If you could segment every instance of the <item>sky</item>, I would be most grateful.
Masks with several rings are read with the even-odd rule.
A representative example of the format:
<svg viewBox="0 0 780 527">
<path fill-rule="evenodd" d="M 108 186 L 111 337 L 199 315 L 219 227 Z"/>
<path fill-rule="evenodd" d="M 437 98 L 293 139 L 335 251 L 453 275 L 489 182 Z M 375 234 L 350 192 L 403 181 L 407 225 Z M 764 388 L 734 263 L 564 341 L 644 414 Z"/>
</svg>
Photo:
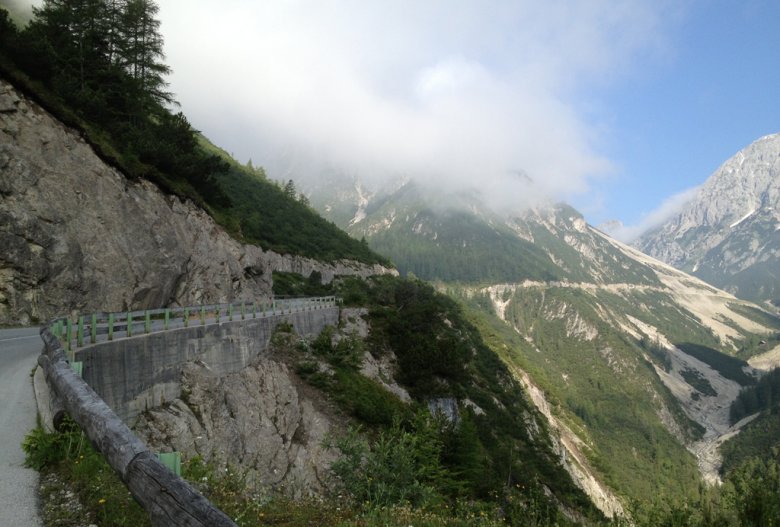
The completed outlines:
<svg viewBox="0 0 780 527">
<path fill-rule="evenodd" d="M 669 216 L 729 157 L 763 135 L 780 132 L 780 0 L 220 0 L 158 0 L 171 90 L 194 126 L 241 161 L 264 166 L 271 178 L 303 180 L 333 169 L 374 182 L 400 177 L 420 179 L 437 188 L 457 190 L 476 188 L 496 207 L 520 208 L 547 200 L 565 200 L 580 210 L 593 225 L 616 219 L 628 226 L 620 233 L 625 240 Z"/>
</svg>

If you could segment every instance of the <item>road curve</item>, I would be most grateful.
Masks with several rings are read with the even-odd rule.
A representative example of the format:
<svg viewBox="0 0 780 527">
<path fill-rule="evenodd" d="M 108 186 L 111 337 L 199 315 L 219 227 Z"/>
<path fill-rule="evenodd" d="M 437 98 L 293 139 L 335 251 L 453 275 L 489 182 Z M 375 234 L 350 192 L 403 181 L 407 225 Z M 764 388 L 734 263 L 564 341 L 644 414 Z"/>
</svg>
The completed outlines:
<svg viewBox="0 0 780 527">
<path fill-rule="evenodd" d="M 38 527 L 42 525 L 38 510 L 38 473 L 23 466 L 24 454 L 21 448 L 21 444 L 27 432 L 35 427 L 37 409 L 30 374 L 43 347 L 38 328 L 0 330 L 0 525 L 9 526 Z"/>
</svg>

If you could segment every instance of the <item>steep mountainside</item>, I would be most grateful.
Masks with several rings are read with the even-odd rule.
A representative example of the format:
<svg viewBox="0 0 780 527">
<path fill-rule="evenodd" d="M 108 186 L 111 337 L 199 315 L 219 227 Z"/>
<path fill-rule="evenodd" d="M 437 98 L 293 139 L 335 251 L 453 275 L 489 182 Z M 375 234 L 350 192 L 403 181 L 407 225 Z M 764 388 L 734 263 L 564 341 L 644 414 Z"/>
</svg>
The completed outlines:
<svg viewBox="0 0 780 527">
<path fill-rule="evenodd" d="M 551 440 L 544 417 L 534 409 L 521 386 L 462 315 L 458 305 L 423 282 L 383 277 L 360 281 L 352 279 L 338 282 L 335 290 L 348 304 L 357 300 L 369 308 L 343 309 L 339 329 L 329 328 L 314 340 L 303 340 L 280 325 L 271 341 L 270 348 L 243 372 L 219 378 L 201 365 L 192 364 L 182 377 L 186 387 L 181 398 L 144 414 L 135 427 L 154 446 L 182 451 L 188 458 L 196 454 L 223 470 L 228 465 L 242 474 L 249 493 L 261 492 L 270 487 L 298 497 L 341 489 L 334 473 L 350 491 L 356 490 L 334 462 L 338 454 L 355 455 L 338 446 L 348 423 L 363 425 L 383 443 L 371 456 L 389 448 L 387 466 L 375 466 L 355 483 L 369 486 L 364 499 L 381 506 L 399 486 L 409 503 L 416 506 L 433 495 L 494 501 L 503 505 L 501 515 L 513 526 L 529 515 L 541 514 L 548 520 L 540 524 L 560 524 L 565 519 L 601 518 L 561 465 L 562 447 Z M 424 463 L 439 462 L 440 467 L 412 483 L 408 478 L 409 448 L 426 450 Z M 399 423 L 407 435 L 404 441 L 391 440 L 389 434 L 400 432 Z"/>
<path fill-rule="evenodd" d="M 508 217 L 489 212 L 475 200 L 459 196 L 450 201 L 466 205 L 458 209 L 440 206 L 448 197 L 427 195 L 410 182 L 388 193 L 348 192 L 349 187 L 320 200 L 331 211 L 354 211 L 345 228 L 394 260 L 401 271 L 439 282 L 439 288 L 463 300 L 473 321 L 533 397 L 568 452 L 567 462 L 571 473 L 608 514 L 622 509 L 617 496 L 642 499 L 650 494 L 676 500 L 696 492 L 699 478 L 717 479 L 719 437 L 730 432 L 728 409 L 742 387 L 755 381 L 745 360 L 763 350 L 756 336 L 776 331 L 780 324 L 754 306 L 613 240 L 587 224 L 576 211 L 565 205 L 535 209 Z M 362 199 L 347 205 L 338 202 L 338 195 Z"/>
<path fill-rule="evenodd" d="M 771 300 L 780 301 L 780 184 L 780 133 L 760 138 L 725 162 L 704 184 L 693 199 L 681 212 L 661 226 L 643 235 L 635 244 L 640 250 L 734 294 L 739 297 L 756 301 Z"/>
<path fill-rule="evenodd" d="M 452 302 L 422 282 L 397 279 L 395 270 L 343 260 L 325 263 L 300 256 L 279 254 L 234 240 L 194 203 L 163 193 L 147 180 L 132 181 L 104 163 L 78 134 L 60 123 L 5 82 L 0 83 L 0 226 L 0 324 L 43 320 L 66 311 L 111 310 L 259 298 L 273 294 L 274 275 L 312 287 L 326 287 L 352 304 L 368 305 L 339 326 L 343 333 L 325 332 L 315 341 L 303 341 L 281 323 L 271 351 L 238 374 L 219 378 L 203 364 L 192 364 L 185 372 L 181 397 L 139 418 L 138 433 L 161 449 L 175 448 L 191 459 L 205 459 L 212 467 L 240 466 L 244 477 L 236 491 L 252 493 L 285 487 L 294 498 L 332 488 L 330 464 L 348 454 L 347 447 L 325 447 L 323 439 L 347 435 L 346 422 L 363 423 L 371 432 L 354 440 L 353 449 L 398 433 L 412 481 L 402 480 L 399 496 L 386 497 L 385 505 L 477 501 L 496 518 L 524 517 L 530 513 L 553 522 L 601 517 L 561 465 L 561 449 L 549 437 L 544 419 L 526 399 L 523 389 Z M 396 485 L 398 456 L 390 453 L 385 480 L 371 472 L 380 488 L 369 489 L 372 501 Z M 362 508 L 361 488 L 345 488 Z"/>
<path fill-rule="evenodd" d="M 66 128 L 4 81 L 0 81 L 0 246 L 0 325 L 42 321 L 64 312 L 98 310 L 106 311 L 260 298 L 271 295 L 272 271 L 294 271 L 307 275 L 317 269 L 326 281 L 336 275 L 357 274 L 365 276 L 391 271 L 379 265 L 368 265 L 350 261 L 327 263 L 293 255 L 282 255 L 234 240 L 199 207 L 174 196 L 164 194 L 148 181 L 131 181 L 103 162 L 77 133 Z"/>
</svg>

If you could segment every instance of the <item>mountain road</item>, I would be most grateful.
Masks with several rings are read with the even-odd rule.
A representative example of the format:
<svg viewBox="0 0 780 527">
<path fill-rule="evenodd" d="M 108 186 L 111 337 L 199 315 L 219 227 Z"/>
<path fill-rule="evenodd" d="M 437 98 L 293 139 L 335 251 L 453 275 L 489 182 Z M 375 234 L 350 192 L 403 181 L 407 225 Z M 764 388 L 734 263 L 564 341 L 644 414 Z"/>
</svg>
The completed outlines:
<svg viewBox="0 0 780 527">
<path fill-rule="evenodd" d="M 43 347 L 38 328 L 0 329 L 0 526 L 41 526 L 37 501 L 38 472 L 24 467 L 24 454 L 21 447 L 24 437 L 36 424 L 36 403 L 33 391 L 31 372 Z"/>
</svg>

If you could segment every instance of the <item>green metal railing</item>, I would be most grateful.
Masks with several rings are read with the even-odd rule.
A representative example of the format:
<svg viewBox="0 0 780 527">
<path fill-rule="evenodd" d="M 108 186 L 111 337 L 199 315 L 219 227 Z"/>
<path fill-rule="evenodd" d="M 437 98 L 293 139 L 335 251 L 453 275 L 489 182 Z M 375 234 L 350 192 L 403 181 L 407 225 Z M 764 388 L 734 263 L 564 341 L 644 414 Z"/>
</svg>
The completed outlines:
<svg viewBox="0 0 780 527">
<path fill-rule="evenodd" d="M 52 333 L 61 341 L 70 361 L 73 362 L 75 350 L 91 344 L 186 327 L 194 322 L 202 326 L 218 323 L 261 318 L 292 313 L 310 311 L 337 306 L 337 298 L 333 296 L 324 297 L 278 298 L 264 302 L 248 302 L 192 306 L 112 313 L 98 313 L 55 319 L 50 326 Z"/>
</svg>

